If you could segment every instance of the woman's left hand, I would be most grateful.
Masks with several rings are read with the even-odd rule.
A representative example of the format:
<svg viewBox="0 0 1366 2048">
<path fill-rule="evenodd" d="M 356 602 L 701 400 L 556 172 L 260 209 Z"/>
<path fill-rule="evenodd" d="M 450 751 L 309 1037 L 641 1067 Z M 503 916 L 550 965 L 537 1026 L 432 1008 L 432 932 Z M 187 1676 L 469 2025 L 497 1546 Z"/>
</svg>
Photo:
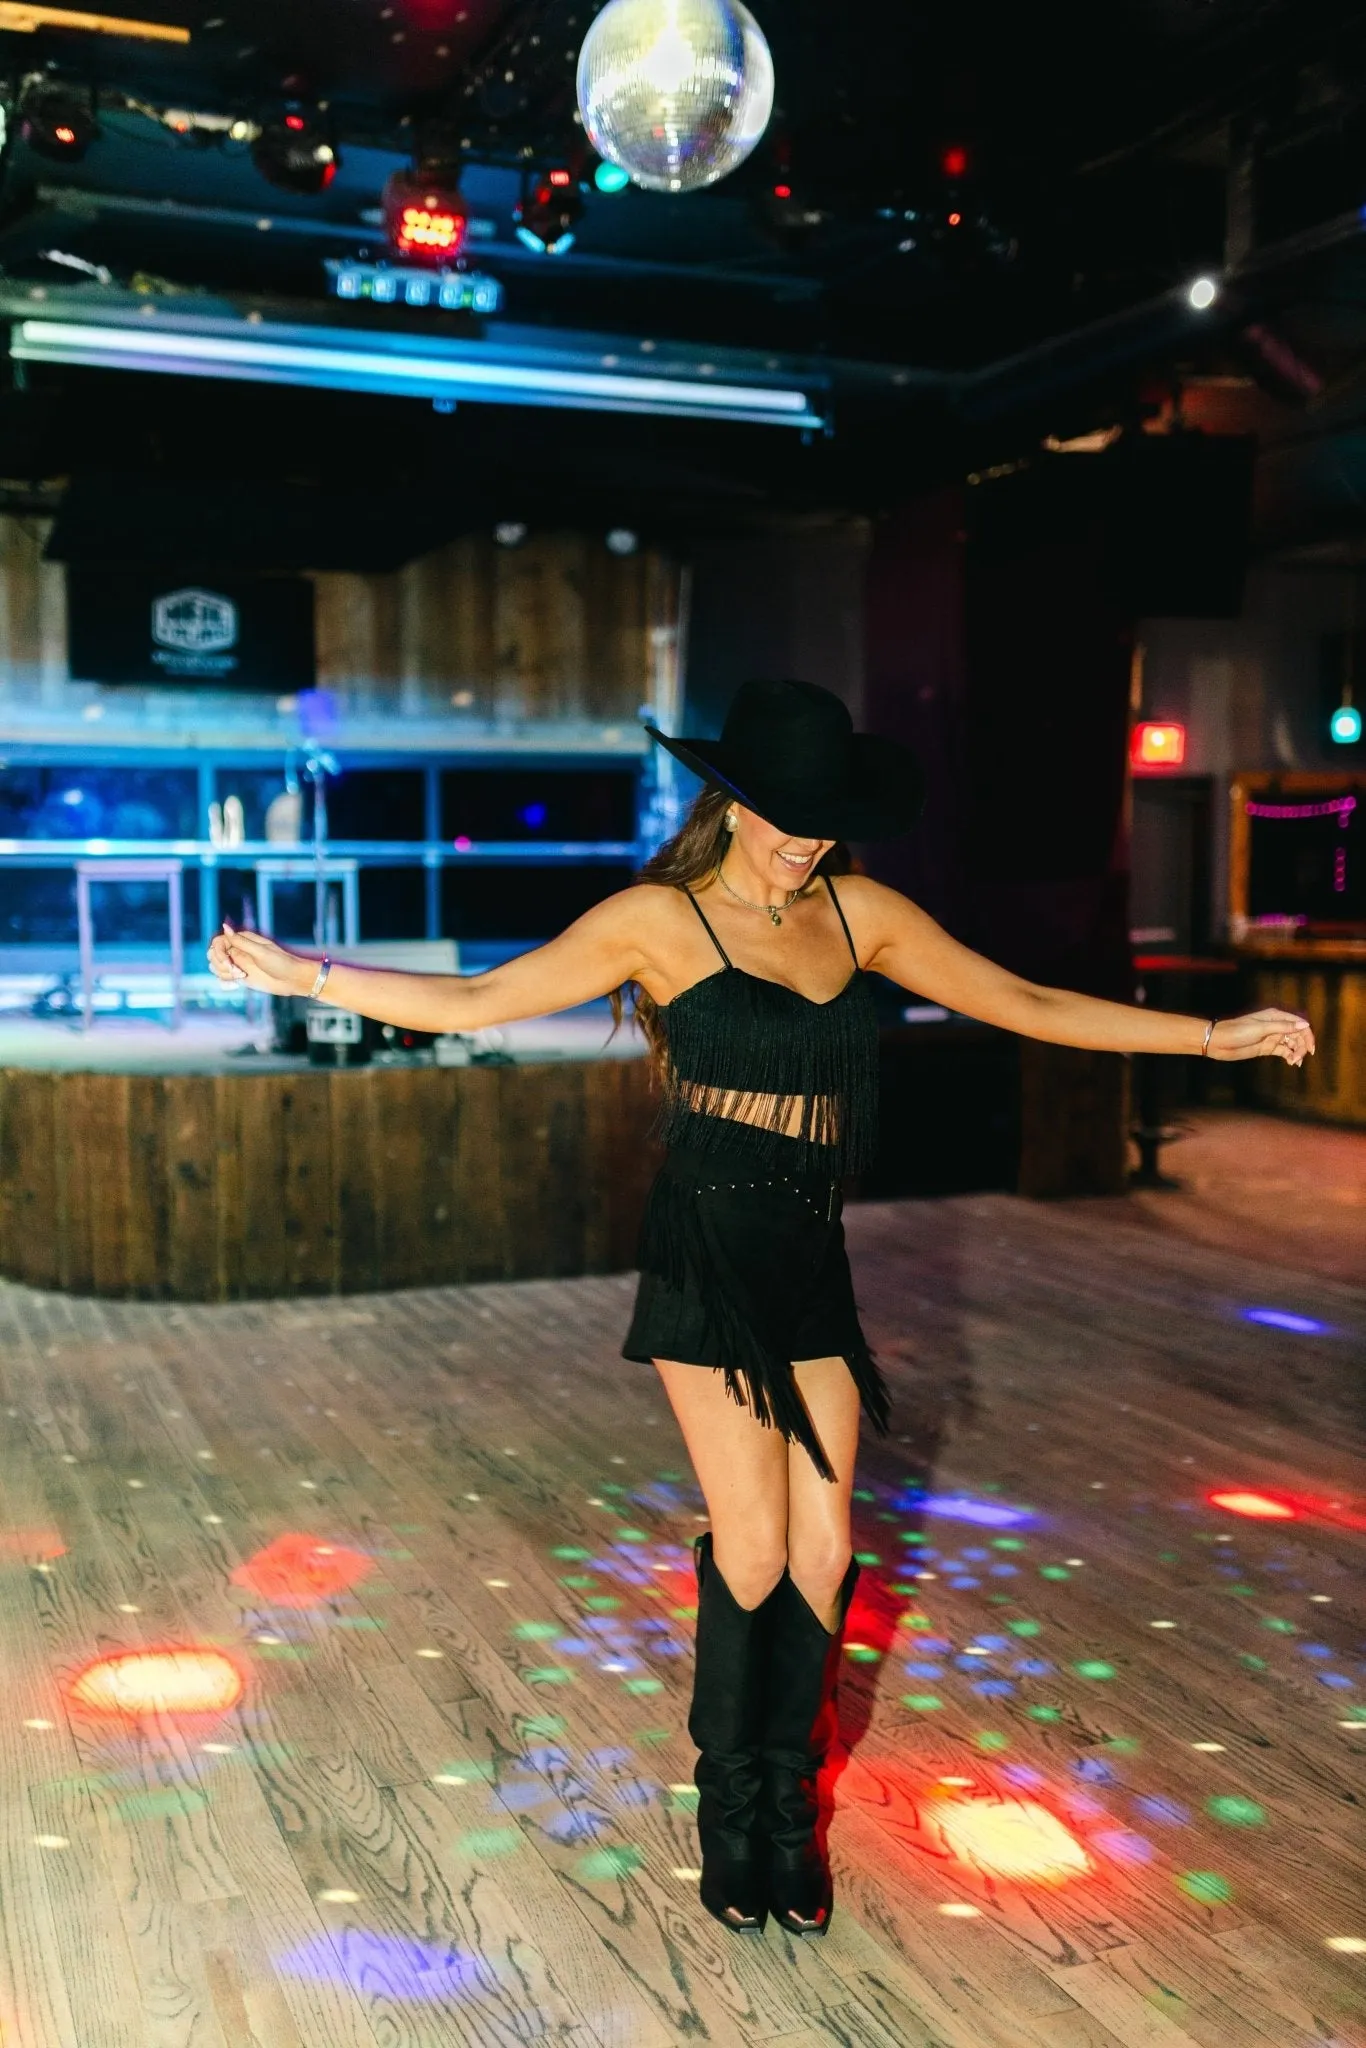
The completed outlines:
<svg viewBox="0 0 1366 2048">
<path fill-rule="evenodd" d="M 1264 1010 L 1216 1022 L 1208 1046 L 1208 1056 L 1217 1060 L 1238 1061 L 1267 1056 L 1282 1058 L 1289 1066 L 1298 1067 L 1315 1049 L 1314 1035 L 1308 1020 L 1301 1016 L 1276 1009 Z"/>
</svg>

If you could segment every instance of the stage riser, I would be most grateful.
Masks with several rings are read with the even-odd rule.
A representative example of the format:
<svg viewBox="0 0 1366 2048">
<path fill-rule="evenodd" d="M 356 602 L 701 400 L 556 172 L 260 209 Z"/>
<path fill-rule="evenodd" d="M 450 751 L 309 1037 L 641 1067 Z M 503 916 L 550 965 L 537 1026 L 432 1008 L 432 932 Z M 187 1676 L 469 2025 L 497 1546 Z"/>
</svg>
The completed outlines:
<svg viewBox="0 0 1366 2048">
<path fill-rule="evenodd" d="M 455 1069 L 399 1068 L 298 1074 L 149 1076 L 7 1070 L 0 1072 L 0 1275 L 44 1288 L 118 1297 L 217 1301 L 612 1272 L 633 1265 L 639 1216 L 656 1159 L 647 1136 L 654 1109 L 644 1060 Z"/>
</svg>

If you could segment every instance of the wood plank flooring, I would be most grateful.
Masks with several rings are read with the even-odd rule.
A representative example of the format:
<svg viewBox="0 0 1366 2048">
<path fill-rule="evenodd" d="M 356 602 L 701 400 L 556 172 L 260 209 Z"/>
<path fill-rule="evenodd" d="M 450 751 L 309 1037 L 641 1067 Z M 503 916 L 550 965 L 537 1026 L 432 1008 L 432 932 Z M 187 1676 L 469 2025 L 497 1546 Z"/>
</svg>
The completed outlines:
<svg viewBox="0 0 1366 2048">
<path fill-rule="evenodd" d="M 654 1374 L 617 1358 L 632 1286 L 626 1277 L 217 1307 L 114 1304 L 0 1286 L 0 2033 L 4 2048 L 658 2048 L 705 2043 L 827 2048 L 1366 2048 L 1366 1839 L 1360 1826 L 1366 1694 L 1361 1622 L 1366 1291 L 1162 1233 L 1109 1206 L 1059 1210 L 992 1197 L 851 1209 L 847 1224 L 869 1330 L 898 1394 L 894 1437 L 865 1444 L 857 1509 L 864 1574 L 845 1663 L 831 1839 L 841 1891 L 824 1944 L 733 1940 L 699 1911 L 686 1713 L 698 1496 Z M 100 1716 L 71 1696 L 78 1675 L 120 1652 L 174 1648 L 225 1652 L 246 1681 L 224 1712 Z M 1000 1856 L 1041 1810 L 1086 1859 L 1065 1882 L 1000 1873 Z M 1246 1520 L 1209 1503 L 1218 1489 L 1262 1490 L 1296 1504 L 1294 1519 Z M 985 1817 L 996 1833 L 974 1856 L 954 1849 L 960 1824 Z M 1249 1308 L 1322 1328 L 1248 1321 Z"/>
</svg>

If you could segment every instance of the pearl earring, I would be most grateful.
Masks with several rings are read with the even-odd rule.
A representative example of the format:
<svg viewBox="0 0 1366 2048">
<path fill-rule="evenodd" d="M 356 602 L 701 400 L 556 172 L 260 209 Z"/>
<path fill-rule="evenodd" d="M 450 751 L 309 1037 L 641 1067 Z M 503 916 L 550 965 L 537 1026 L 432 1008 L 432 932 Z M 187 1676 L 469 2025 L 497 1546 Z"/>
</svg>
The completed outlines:
<svg viewBox="0 0 1366 2048">
<path fill-rule="evenodd" d="M 728 812 L 725 817 L 725 827 L 728 832 L 734 833 L 737 829 L 738 821 L 734 812 Z"/>
</svg>

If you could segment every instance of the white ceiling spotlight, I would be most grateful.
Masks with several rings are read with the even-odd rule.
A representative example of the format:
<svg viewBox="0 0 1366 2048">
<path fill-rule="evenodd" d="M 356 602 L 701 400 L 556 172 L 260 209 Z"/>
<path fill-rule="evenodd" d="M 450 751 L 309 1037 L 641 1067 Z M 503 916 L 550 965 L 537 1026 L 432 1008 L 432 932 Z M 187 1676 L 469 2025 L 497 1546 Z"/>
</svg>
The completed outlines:
<svg viewBox="0 0 1366 2048">
<path fill-rule="evenodd" d="M 625 557 L 635 553 L 639 545 L 639 536 L 635 531 L 622 527 L 615 527 L 606 534 L 606 547 L 615 555 Z"/>
<path fill-rule="evenodd" d="M 1219 295 L 1218 283 L 1210 276 L 1200 276 L 1192 281 L 1187 290 L 1187 296 L 1190 306 L 1197 311 L 1205 311 L 1211 307 Z"/>
</svg>

